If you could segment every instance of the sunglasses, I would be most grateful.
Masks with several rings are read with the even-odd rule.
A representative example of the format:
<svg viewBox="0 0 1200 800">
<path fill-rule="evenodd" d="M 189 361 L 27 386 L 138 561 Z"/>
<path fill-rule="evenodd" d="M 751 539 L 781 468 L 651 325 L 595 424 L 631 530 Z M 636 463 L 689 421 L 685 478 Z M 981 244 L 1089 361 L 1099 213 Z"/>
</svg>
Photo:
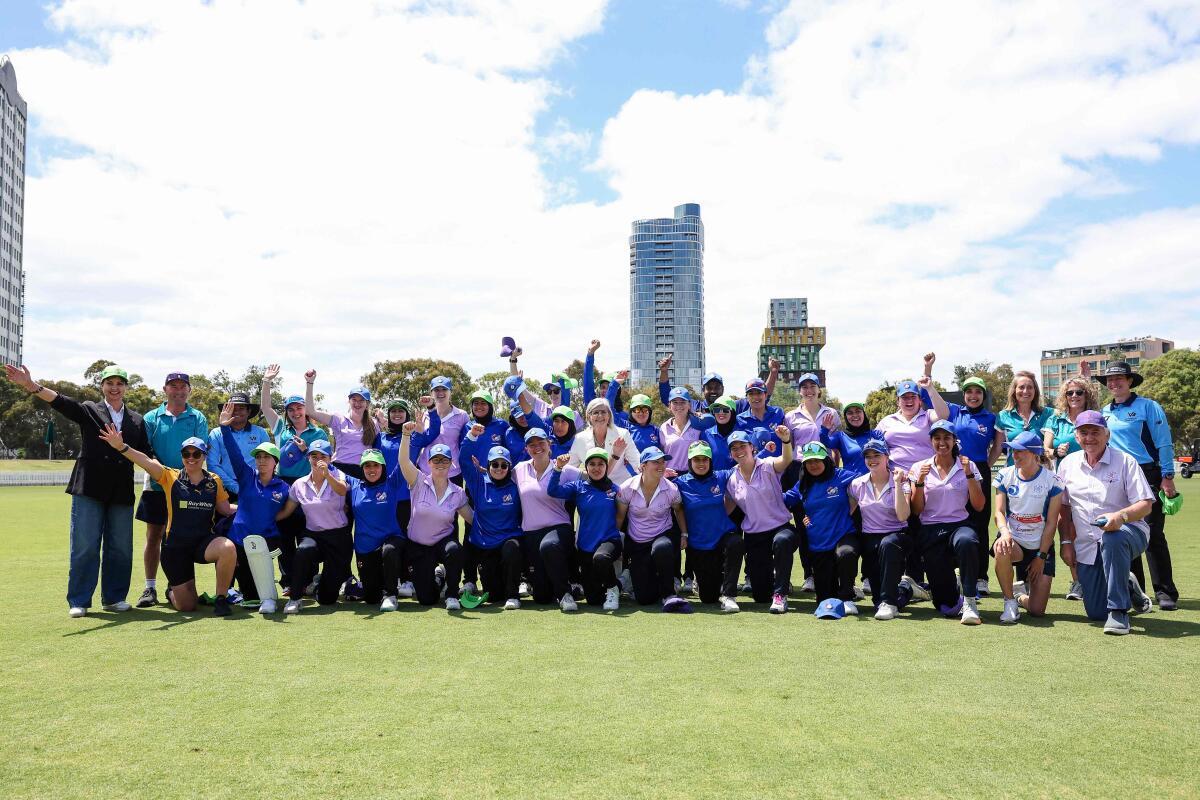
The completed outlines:
<svg viewBox="0 0 1200 800">
<path fill-rule="evenodd" d="M 1080 397 L 1085 396 L 1086 392 L 1082 390 L 1069 390 L 1065 392 L 1065 396 L 1074 397 Z"/>
<path fill-rule="evenodd" d="M 489 468 L 494 469 L 508 468 L 508 463 L 504 461 L 497 460 L 489 463 Z"/>
<path fill-rule="evenodd" d="M 729 409 L 724 407 L 717 407 L 712 410 L 713 414 L 730 414 L 733 412 Z"/>
<path fill-rule="evenodd" d="M 181 454 L 183 459 L 200 459 L 204 457 L 203 453 L 195 449 L 183 450 Z"/>
<path fill-rule="evenodd" d="M 440 456 L 435 456 L 430 459 L 430 464 L 441 466 L 445 465 L 449 465 L 452 461 L 448 457 L 439 455 Z"/>
</svg>

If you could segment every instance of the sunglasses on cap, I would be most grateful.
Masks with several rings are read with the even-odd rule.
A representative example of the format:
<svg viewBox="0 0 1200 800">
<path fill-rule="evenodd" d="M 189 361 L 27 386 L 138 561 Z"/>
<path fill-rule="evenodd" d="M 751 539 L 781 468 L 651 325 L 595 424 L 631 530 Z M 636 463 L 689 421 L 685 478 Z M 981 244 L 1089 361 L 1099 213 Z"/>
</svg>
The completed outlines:
<svg viewBox="0 0 1200 800">
<path fill-rule="evenodd" d="M 194 449 L 189 449 L 181 451 L 181 457 L 184 459 L 199 459 L 204 457 L 204 455 L 201 451 Z"/>
</svg>

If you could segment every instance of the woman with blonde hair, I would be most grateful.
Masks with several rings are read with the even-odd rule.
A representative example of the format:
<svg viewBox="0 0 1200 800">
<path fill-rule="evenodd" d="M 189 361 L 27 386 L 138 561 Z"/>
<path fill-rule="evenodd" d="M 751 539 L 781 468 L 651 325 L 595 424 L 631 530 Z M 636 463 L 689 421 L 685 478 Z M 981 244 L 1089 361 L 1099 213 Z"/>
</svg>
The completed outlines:
<svg viewBox="0 0 1200 800">
<path fill-rule="evenodd" d="M 1099 405 L 1091 382 L 1084 376 L 1068 378 L 1062 385 L 1056 399 L 1055 410 L 1042 428 L 1043 444 L 1046 452 L 1058 460 L 1081 449 L 1075 436 L 1075 421 L 1079 414 L 1088 410 L 1099 410 Z M 1066 596 L 1067 600 L 1083 600 L 1082 584 L 1078 580 L 1076 566 L 1071 564 L 1071 582 Z"/>
<path fill-rule="evenodd" d="M 1023 432 L 1031 431 L 1040 435 L 1051 415 L 1051 410 L 1043 405 L 1041 392 L 1035 374 L 1024 369 L 1015 373 L 1008 390 L 1006 406 L 997 416 L 996 428 L 1004 432 L 1006 442 L 1010 441 Z M 1010 453 L 1007 463 L 1008 467 L 1014 464 Z"/>
<path fill-rule="evenodd" d="M 570 452 L 570 466 L 580 467 L 586 459 L 587 453 L 592 447 L 603 447 L 610 455 L 609 474 L 619 481 L 640 471 L 640 452 L 627 429 L 616 426 L 611 407 L 605 398 L 596 398 L 587 404 L 585 414 L 589 426 L 575 436 Z"/>
</svg>

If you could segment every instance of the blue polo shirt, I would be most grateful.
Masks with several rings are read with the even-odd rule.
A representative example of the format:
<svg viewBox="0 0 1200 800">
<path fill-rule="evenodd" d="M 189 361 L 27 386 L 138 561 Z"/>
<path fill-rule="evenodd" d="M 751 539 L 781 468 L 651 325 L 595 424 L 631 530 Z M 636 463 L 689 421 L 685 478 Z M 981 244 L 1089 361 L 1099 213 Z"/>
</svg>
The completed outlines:
<svg viewBox="0 0 1200 800">
<path fill-rule="evenodd" d="M 354 514 L 354 533 L 353 538 L 355 552 L 361 554 L 369 553 L 379 549 L 387 538 L 394 537 L 404 538 L 406 534 L 397 518 L 396 508 L 400 499 L 407 499 L 407 484 L 400 469 L 395 468 L 374 484 L 347 475 L 346 480 L 349 486 L 348 495 Z M 400 497 L 402 486 L 404 490 L 404 498 Z"/>
<path fill-rule="evenodd" d="M 266 538 L 280 536 L 274 516 L 282 509 L 289 495 L 289 485 L 274 474 L 265 486 L 258 478 L 257 468 L 241 459 L 233 459 L 230 467 L 237 475 L 237 484 L 240 488 L 236 513 L 227 536 L 233 542 L 240 545 L 248 535 L 260 535 Z M 214 434 L 223 439 L 223 447 L 230 452 L 235 451 L 238 445 L 235 432 L 229 426 L 221 426 Z"/>
<path fill-rule="evenodd" d="M 710 470 L 709 474 L 700 479 L 689 472 L 680 475 L 674 480 L 680 492 L 683 509 L 688 528 L 688 547 L 703 551 L 713 550 L 725 534 L 736 529 L 725 509 L 726 484 L 733 470 Z"/>
<path fill-rule="evenodd" d="M 869 470 L 866 465 L 863 448 L 871 438 L 884 439 L 883 433 L 877 430 L 868 430 L 853 436 L 841 428 L 830 433 L 825 427 L 821 426 L 820 440 L 832 451 L 836 451 L 840 454 L 843 468 L 851 472 L 856 476 L 866 475 Z"/>
<path fill-rule="evenodd" d="M 735 423 L 738 429 L 752 434 L 757 431 L 766 431 L 759 442 L 760 447 L 764 447 L 768 441 L 774 442 L 776 446 L 775 454 L 778 455 L 781 451 L 782 442 L 775 434 L 773 429 L 777 426 L 784 424 L 785 412 L 781 407 L 767 405 L 764 412 L 764 416 L 761 420 L 754 416 L 753 412 L 749 409 L 737 414 Z"/>
<path fill-rule="evenodd" d="M 196 437 L 208 441 L 208 425 L 205 416 L 197 409 L 187 404 L 179 416 L 169 415 L 165 402 L 143 416 L 146 435 L 153 451 L 151 455 L 163 465 L 176 470 L 182 470 L 181 445 L 187 438 Z M 149 491 L 163 491 L 162 487 L 156 483 L 149 482 Z"/>
<path fill-rule="evenodd" d="M 554 468 L 546 491 L 553 498 L 575 501 L 579 522 L 576 547 L 583 553 L 593 553 L 599 545 L 607 541 L 620 541 L 621 535 L 616 526 L 616 508 L 618 487 L 608 480 L 606 488 L 599 488 L 586 478 L 562 483 L 562 472 Z"/>
<path fill-rule="evenodd" d="M 1162 407 L 1155 401 L 1132 393 L 1126 402 L 1119 404 L 1112 402 L 1101 408 L 1110 432 L 1110 443 L 1117 449 L 1130 455 L 1141 465 L 1157 463 L 1164 476 L 1174 476 L 1174 448 L 1168 421 Z"/>
<path fill-rule="evenodd" d="M 799 483 L 784 493 L 785 504 L 790 508 L 802 504 L 804 513 L 811 523 L 807 526 L 807 535 L 810 549 L 816 552 L 827 552 L 835 549 L 838 542 L 845 535 L 856 530 L 851 516 L 849 500 L 849 486 L 857 476 L 845 469 L 837 468 L 829 479 L 811 483 L 806 493 L 801 493 Z"/>
<path fill-rule="evenodd" d="M 974 411 L 961 404 L 948 403 L 949 413 L 949 421 L 953 424 L 955 432 L 960 444 L 961 452 L 974 462 L 988 462 L 988 455 L 997 427 L 997 417 L 992 411 L 983 407 Z M 1029 429 L 1040 434 L 1040 427 L 1032 427 Z M 1019 415 L 1013 415 L 1022 422 Z"/>
<path fill-rule="evenodd" d="M 229 492 L 240 495 L 240 482 L 233 462 L 240 460 L 248 465 L 253 465 L 253 459 L 250 454 L 254 447 L 270 440 L 266 430 L 258 426 L 248 425 L 239 431 L 224 427 L 209 433 L 209 450 L 206 460 L 206 468 L 219 476 Z M 224 434 L 227 429 L 231 436 L 227 438 Z"/>
</svg>

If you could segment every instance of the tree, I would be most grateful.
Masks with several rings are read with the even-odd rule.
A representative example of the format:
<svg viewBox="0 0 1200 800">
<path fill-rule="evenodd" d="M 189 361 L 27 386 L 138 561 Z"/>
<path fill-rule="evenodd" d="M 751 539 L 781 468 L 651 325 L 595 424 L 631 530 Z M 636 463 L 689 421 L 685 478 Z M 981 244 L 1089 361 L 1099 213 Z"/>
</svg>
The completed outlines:
<svg viewBox="0 0 1200 800">
<path fill-rule="evenodd" d="M 53 420 L 56 428 L 55 455 L 61 458 L 74 458 L 78 456 L 82 444 L 79 426 L 52 409 L 48 404 L 35 398 L 7 380 L 0 382 L 0 423 L 0 438 L 5 448 L 24 451 L 24 458 L 47 458 L 49 448 L 43 440 L 47 423 Z M 92 385 L 81 386 L 67 381 L 37 379 L 38 384 L 77 400 L 101 400 L 101 393 Z"/>
<path fill-rule="evenodd" d="M 1177 453 L 1190 452 L 1190 441 L 1200 437 L 1200 351 L 1184 348 L 1169 352 L 1158 358 L 1146 363 L 1142 371 L 1145 380 L 1136 391 L 1140 394 L 1155 400 L 1164 408 L 1175 439 Z"/>
<path fill-rule="evenodd" d="M 393 399 L 403 399 L 415 403 L 420 396 L 429 394 L 429 382 L 439 375 L 448 377 L 452 380 L 451 401 L 458 408 L 468 408 L 470 395 L 475 391 L 476 385 L 469 374 L 460 365 L 449 361 L 420 358 L 377 362 L 371 372 L 361 376 L 360 380 L 372 393 L 375 403 L 381 405 Z"/>
<path fill-rule="evenodd" d="M 495 399 L 494 415 L 499 418 L 507 418 L 510 401 L 503 391 L 503 384 L 510 374 L 507 370 L 503 371 L 495 371 L 486 373 L 475 380 L 475 384 L 478 390 L 490 392 Z"/>
<path fill-rule="evenodd" d="M 982 361 L 971 364 L 954 366 L 954 382 L 960 389 L 965 380 L 971 377 L 980 377 L 987 386 L 993 412 L 999 412 L 1006 403 L 1007 393 L 1014 376 L 1014 372 L 1011 364 L 1003 363 L 993 369 L 990 361 Z"/>
<path fill-rule="evenodd" d="M 869 424 L 876 427 L 884 417 L 896 412 L 897 408 L 895 385 L 890 383 L 884 383 L 878 388 L 870 392 L 864 401 L 864 407 Z"/>
</svg>

